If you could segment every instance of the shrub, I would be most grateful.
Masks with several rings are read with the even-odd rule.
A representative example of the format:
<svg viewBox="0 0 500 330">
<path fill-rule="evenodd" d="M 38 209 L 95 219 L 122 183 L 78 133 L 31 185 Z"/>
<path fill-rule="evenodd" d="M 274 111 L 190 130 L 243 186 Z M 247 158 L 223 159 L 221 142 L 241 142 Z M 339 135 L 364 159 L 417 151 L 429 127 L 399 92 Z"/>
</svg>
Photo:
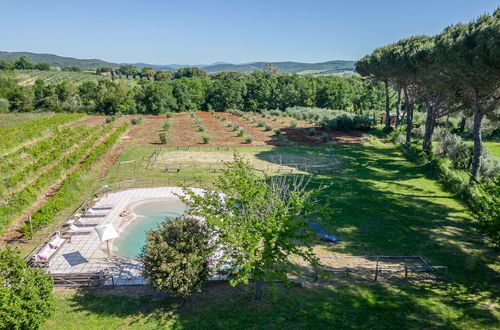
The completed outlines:
<svg viewBox="0 0 500 330">
<path fill-rule="evenodd" d="M 163 125 L 163 129 L 166 131 L 168 131 L 171 127 L 171 123 L 169 121 L 165 121 Z"/>
<path fill-rule="evenodd" d="M 245 130 L 242 128 L 240 128 L 237 133 L 238 138 L 239 137 L 241 137 L 245 134 Z"/>
<path fill-rule="evenodd" d="M 142 276 L 149 280 L 149 284 L 156 289 L 167 290 L 177 295 L 185 297 L 200 290 L 210 273 L 209 261 L 211 250 L 208 244 L 209 236 L 204 227 L 199 220 L 192 218 L 178 218 L 173 221 L 166 221 L 161 223 L 156 230 L 152 230 L 147 233 L 146 243 L 140 256 L 143 266 Z"/>
<path fill-rule="evenodd" d="M 246 136 L 245 139 L 245 143 L 248 144 L 252 144 L 253 142 L 253 140 L 252 136 Z"/>
<path fill-rule="evenodd" d="M 267 131 L 271 131 L 273 130 L 273 126 L 269 124 L 265 123 L 264 126 L 264 130 Z"/>
<path fill-rule="evenodd" d="M 0 291 L 0 329 L 37 329 L 46 321 L 55 310 L 55 301 L 52 293 L 53 287 L 53 282 L 52 277 L 43 271 L 28 267 L 19 252 L 8 247 L 0 250 L 0 276 L 1 280 Z"/>
<path fill-rule="evenodd" d="M 291 128 L 296 128 L 297 126 L 297 121 L 296 120 L 292 120 L 290 124 Z"/>
<path fill-rule="evenodd" d="M 391 142 L 399 145 L 400 144 L 404 144 L 406 141 L 406 139 L 404 131 L 400 130 L 394 130 L 389 134 L 388 138 Z"/>
<path fill-rule="evenodd" d="M 215 113 L 215 111 L 213 110 L 209 110 L 209 113 L 212 115 L 216 114 Z"/>
<path fill-rule="evenodd" d="M 191 112 L 190 115 L 191 118 L 195 118 L 195 113 L 193 112 Z"/>
<path fill-rule="evenodd" d="M 282 132 L 281 131 L 280 129 L 275 129 L 274 131 L 276 136 L 280 136 Z"/>
<path fill-rule="evenodd" d="M 0 112 L 7 112 L 9 109 L 10 105 L 8 100 L 6 99 L 0 98 Z"/>
<path fill-rule="evenodd" d="M 500 176 L 500 159 L 496 158 L 491 155 L 487 149 L 483 149 L 483 155 L 481 163 L 480 171 L 481 179 L 488 183 L 492 181 L 497 177 Z"/>
<path fill-rule="evenodd" d="M 173 117 L 173 113 L 169 112 L 166 113 L 166 118 L 172 118 Z"/>
<path fill-rule="evenodd" d="M 203 144 L 207 144 L 210 143 L 211 138 L 208 136 L 202 136 L 203 142 Z"/>
<path fill-rule="evenodd" d="M 321 137 L 320 138 L 321 142 L 326 142 L 330 141 L 330 138 L 329 134 L 325 133 L 322 133 Z"/>
<path fill-rule="evenodd" d="M 142 121 L 142 117 L 137 117 L 133 118 L 130 120 L 133 125 L 137 125 L 138 124 Z"/>
<path fill-rule="evenodd" d="M 232 124 L 233 131 L 235 131 L 239 129 L 240 128 L 239 124 L 235 123 Z"/>
<path fill-rule="evenodd" d="M 230 121 L 226 122 L 225 126 L 226 124 L 226 127 L 231 127 L 233 125 L 232 122 L 228 122 Z"/>
<path fill-rule="evenodd" d="M 159 137 L 162 144 L 166 144 L 168 140 L 168 139 L 165 133 L 163 132 L 159 134 Z"/>
<path fill-rule="evenodd" d="M 434 137 L 437 141 L 435 153 L 440 157 L 447 157 L 451 159 L 455 168 L 466 169 L 470 168 L 472 158 L 473 148 L 471 145 L 467 145 L 458 135 L 452 133 L 446 128 L 437 127 L 435 132 Z"/>
<path fill-rule="evenodd" d="M 114 121 L 115 120 L 112 116 L 108 116 L 107 118 L 106 116 L 106 123 L 110 123 Z"/>
<path fill-rule="evenodd" d="M 310 136 L 315 136 L 316 134 L 316 129 L 314 128 L 309 128 L 307 131 L 307 135 Z"/>
<path fill-rule="evenodd" d="M 265 126 L 265 122 L 262 120 L 257 120 L 257 126 L 260 127 L 264 127 Z"/>
<path fill-rule="evenodd" d="M 205 126 L 203 124 L 199 124 L 198 126 L 198 130 L 201 131 L 205 131 Z"/>
</svg>

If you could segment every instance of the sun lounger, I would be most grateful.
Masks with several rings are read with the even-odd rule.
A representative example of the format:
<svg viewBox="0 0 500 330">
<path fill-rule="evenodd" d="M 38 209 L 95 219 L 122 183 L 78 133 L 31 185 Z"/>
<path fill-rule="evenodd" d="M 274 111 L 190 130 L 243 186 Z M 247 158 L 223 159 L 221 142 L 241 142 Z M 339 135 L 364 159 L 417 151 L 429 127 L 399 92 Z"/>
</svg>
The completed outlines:
<svg viewBox="0 0 500 330">
<path fill-rule="evenodd" d="M 104 205 L 102 206 L 95 206 L 90 209 L 97 210 L 111 210 L 115 207 L 113 206 L 107 205 L 109 206 Z"/>
<path fill-rule="evenodd" d="M 65 223 L 68 225 L 70 225 L 74 224 L 78 226 L 79 227 L 95 227 L 99 225 L 98 223 L 86 223 L 79 220 L 69 220 Z"/>
<path fill-rule="evenodd" d="M 56 251 L 58 251 L 67 240 L 67 239 L 63 238 L 59 236 L 56 236 L 45 245 L 35 256 L 35 262 L 40 263 L 48 263 L 53 256 L 55 255 Z"/>
<path fill-rule="evenodd" d="M 81 215 L 81 218 L 100 218 L 105 217 L 109 214 L 100 213 L 102 214 L 87 214 L 89 213 Z"/>
<path fill-rule="evenodd" d="M 71 230 L 64 233 L 63 234 L 63 235 L 68 236 L 87 235 L 88 235 L 94 230 L 89 230 L 88 228 L 76 226 L 75 224 L 71 224 L 69 228 Z"/>
</svg>

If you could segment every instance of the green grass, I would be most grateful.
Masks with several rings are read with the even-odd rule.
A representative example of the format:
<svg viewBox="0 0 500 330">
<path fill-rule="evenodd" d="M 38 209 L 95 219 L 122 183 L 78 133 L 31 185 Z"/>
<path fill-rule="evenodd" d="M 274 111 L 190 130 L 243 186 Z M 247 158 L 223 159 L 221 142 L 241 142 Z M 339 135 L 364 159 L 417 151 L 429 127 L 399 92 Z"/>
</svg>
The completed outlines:
<svg viewBox="0 0 500 330">
<path fill-rule="evenodd" d="M 485 147 L 489 150 L 492 155 L 498 158 L 500 158 L 500 142 L 494 142 L 486 141 L 488 142 L 483 142 Z"/>
<path fill-rule="evenodd" d="M 212 286 L 187 301 L 180 301 L 164 296 L 153 295 L 133 289 L 101 290 L 71 290 L 57 291 L 57 311 L 44 327 L 48 329 L 79 328 L 189 328 L 317 329 L 322 328 L 395 328 L 492 329 L 498 327 L 499 313 L 497 280 L 499 271 L 498 254 L 484 245 L 484 237 L 478 233 L 477 224 L 467 210 L 422 169 L 407 161 L 396 147 L 375 140 L 365 145 L 349 145 L 318 148 L 286 147 L 287 152 L 320 157 L 335 155 L 341 160 L 341 169 L 330 175 L 315 175 L 309 186 L 313 188 L 321 183 L 328 186 L 320 192 L 320 203 L 329 209 L 324 218 L 315 220 L 323 229 L 343 240 L 339 245 L 326 245 L 318 240 L 315 248 L 324 252 L 349 255 L 421 255 L 434 265 L 449 266 L 450 283 L 412 283 L 392 285 L 376 285 L 367 282 L 347 285 L 281 288 L 273 298 L 268 290 L 262 303 L 252 301 L 252 287 L 228 288 L 225 284 Z M 129 148 L 122 155 L 121 160 L 136 159 L 150 153 L 153 149 Z M 249 150 L 262 159 L 268 160 L 282 149 Z M 202 180 L 213 179 L 214 174 L 194 173 L 168 174 L 180 176 L 197 176 Z M 147 175 L 147 171 L 139 168 L 138 176 Z M 105 181 L 110 182 L 115 172 L 111 171 Z"/>
<path fill-rule="evenodd" d="M 47 117 L 53 114 L 54 113 L 45 112 L 43 113 L 2 113 L 0 115 L 0 127 L 14 126 L 15 125 L 23 123 L 29 121 L 42 118 Z"/>
<path fill-rule="evenodd" d="M 492 155 L 498 158 L 500 158 L 500 142 L 487 141 L 483 141 L 483 145 L 491 154 Z M 473 141 L 469 140 L 464 141 L 468 144 L 472 145 L 473 143 Z"/>
</svg>

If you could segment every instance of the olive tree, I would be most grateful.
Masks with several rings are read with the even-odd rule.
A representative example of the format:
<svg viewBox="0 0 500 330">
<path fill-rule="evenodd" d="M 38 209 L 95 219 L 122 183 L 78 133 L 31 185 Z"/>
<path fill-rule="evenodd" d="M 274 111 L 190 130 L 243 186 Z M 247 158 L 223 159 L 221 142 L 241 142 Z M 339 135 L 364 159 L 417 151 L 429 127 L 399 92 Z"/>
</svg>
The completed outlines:
<svg viewBox="0 0 500 330">
<path fill-rule="evenodd" d="M 216 269 L 231 269 L 238 275 L 230 277 L 230 284 L 235 285 L 240 283 L 247 284 L 251 279 L 257 282 L 255 297 L 258 301 L 262 296 L 262 289 L 265 282 L 272 284 L 277 280 L 288 283 L 287 274 L 300 271 L 298 267 L 290 261 L 290 256 L 296 256 L 317 266 L 317 258 L 313 255 L 308 239 L 310 235 L 306 219 L 310 217 L 312 212 L 312 194 L 306 191 L 300 179 L 296 178 L 291 184 L 285 179 L 275 179 L 259 175 L 240 156 L 235 156 L 234 162 L 226 163 L 227 168 L 223 170 L 213 189 L 206 189 L 202 195 L 185 188 L 184 202 L 191 208 L 187 211 L 189 215 L 202 218 L 211 232 L 217 249 L 215 265 Z"/>
<path fill-rule="evenodd" d="M 52 293 L 53 285 L 53 281 L 51 277 L 43 271 L 27 267 L 26 263 L 18 251 L 8 248 L 0 249 L 0 329 L 35 329 L 42 325 L 47 318 L 55 311 L 55 303 Z"/>
</svg>

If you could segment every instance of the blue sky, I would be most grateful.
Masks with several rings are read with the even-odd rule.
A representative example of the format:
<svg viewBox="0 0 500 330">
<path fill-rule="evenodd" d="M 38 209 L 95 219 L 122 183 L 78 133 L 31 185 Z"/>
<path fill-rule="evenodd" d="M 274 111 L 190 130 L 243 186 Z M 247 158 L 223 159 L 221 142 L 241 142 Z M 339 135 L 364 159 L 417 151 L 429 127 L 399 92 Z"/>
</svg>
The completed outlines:
<svg viewBox="0 0 500 330">
<path fill-rule="evenodd" d="M 469 21 L 486 12 L 490 13 L 499 6 L 500 1 L 484 0 L 341 0 L 305 0 L 301 1 L 289 0 L 236 0 L 228 1 L 210 0 L 201 1 L 136 0 L 78 0 L 0 0 L 0 50 L 41 52 L 81 58 L 98 58 L 114 62 L 143 62 L 155 64 L 201 64 L 222 61 L 237 63 L 256 61 L 293 61 L 316 62 L 338 59 L 358 59 L 375 48 L 412 35 L 437 33 L 450 24 Z"/>
</svg>

